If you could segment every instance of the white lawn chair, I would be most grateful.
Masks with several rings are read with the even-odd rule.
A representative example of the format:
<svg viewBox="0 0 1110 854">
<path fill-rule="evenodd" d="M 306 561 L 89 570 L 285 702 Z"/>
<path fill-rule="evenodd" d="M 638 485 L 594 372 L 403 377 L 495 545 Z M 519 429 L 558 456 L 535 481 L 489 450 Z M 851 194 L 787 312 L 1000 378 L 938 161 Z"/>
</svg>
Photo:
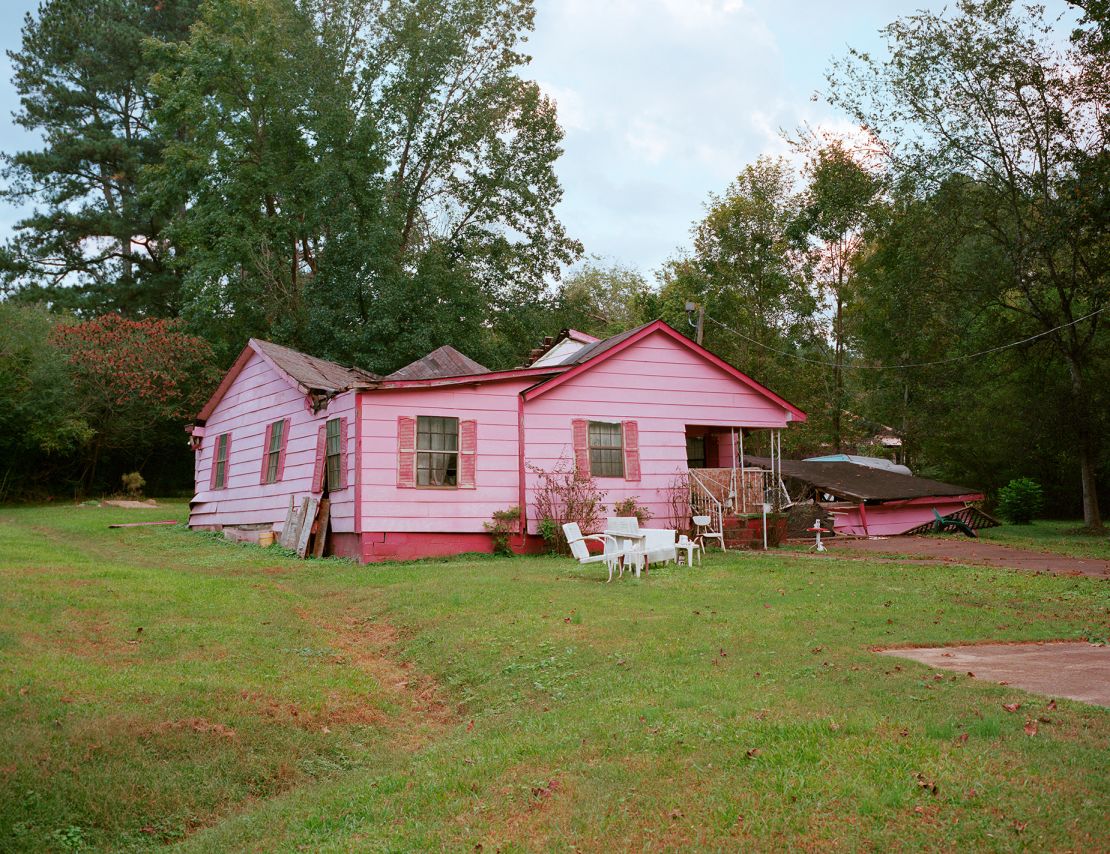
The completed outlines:
<svg viewBox="0 0 1110 854">
<path fill-rule="evenodd" d="M 645 536 L 644 550 L 647 561 L 652 564 L 656 563 L 677 562 L 677 552 L 676 531 L 671 529 L 640 529 Z"/>
<path fill-rule="evenodd" d="M 619 549 L 634 552 L 634 561 L 635 573 L 638 578 L 645 563 L 645 548 L 646 534 L 639 527 L 639 522 L 636 516 L 628 517 L 608 517 L 604 534 L 613 537 L 616 541 Z"/>
<path fill-rule="evenodd" d="M 620 576 L 623 577 L 623 568 L 622 558 L 634 556 L 637 552 L 633 549 L 621 549 L 617 540 L 613 537 L 605 534 L 583 535 L 578 524 L 571 522 L 563 525 L 562 527 L 573 557 L 581 564 L 586 564 L 604 562 L 608 570 L 608 579 L 606 583 L 611 582 L 614 568 L 620 567 Z M 603 543 L 603 554 L 591 554 L 586 543 L 590 540 L 598 541 Z"/>
<path fill-rule="evenodd" d="M 727 549 L 724 543 L 723 532 L 713 532 L 709 530 L 712 518 L 708 515 L 697 515 L 692 517 L 696 532 L 695 540 L 701 542 L 704 550 L 704 541 L 708 539 L 714 539 L 718 540 L 723 551 Z"/>
</svg>

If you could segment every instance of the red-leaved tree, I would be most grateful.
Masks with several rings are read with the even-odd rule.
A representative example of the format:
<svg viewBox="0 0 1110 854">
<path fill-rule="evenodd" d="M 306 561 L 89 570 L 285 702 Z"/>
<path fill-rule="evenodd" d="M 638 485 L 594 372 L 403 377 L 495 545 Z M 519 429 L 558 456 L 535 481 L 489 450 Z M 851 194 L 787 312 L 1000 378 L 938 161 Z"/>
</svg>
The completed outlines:
<svg viewBox="0 0 1110 854">
<path fill-rule="evenodd" d="M 194 417 L 214 387 L 217 375 L 212 350 L 205 340 L 185 332 L 180 321 L 159 319 L 132 320 L 113 313 L 85 321 L 57 324 L 52 335 L 54 345 L 65 354 L 73 377 L 76 397 L 74 405 L 95 432 L 87 446 L 82 483 L 92 485 L 101 456 L 107 451 L 138 469 L 153 451 L 181 437 L 181 423 Z"/>
</svg>

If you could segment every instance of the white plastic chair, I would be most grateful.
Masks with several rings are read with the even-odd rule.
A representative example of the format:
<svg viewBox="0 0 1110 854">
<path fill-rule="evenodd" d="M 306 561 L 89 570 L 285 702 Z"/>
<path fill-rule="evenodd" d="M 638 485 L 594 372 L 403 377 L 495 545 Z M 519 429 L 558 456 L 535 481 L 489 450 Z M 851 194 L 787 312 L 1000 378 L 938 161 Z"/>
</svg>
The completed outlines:
<svg viewBox="0 0 1110 854">
<path fill-rule="evenodd" d="M 677 554 L 676 531 L 671 529 L 641 529 L 641 533 L 645 535 L 644 549 L 646 558 L 649 563 L 655 563 L 672 561 L 677 563 Z"/>
<path fill-rule="evenodd" d="M 633 516 L 627 517 L 608 517 L 604 534 L 612 537 L 616 540 L 618 548 L 632 553 L 635 573 L 638 578 L 644 565 L 644 549 L 646 534 L 639 527 L 638 517 Z"/>
<path fill-rule="evenodd" d="M 696 532 L 695 540 L 702 544 L 704 551 L 704 541 L 708 539 L 714 539 L 718 540 L 723 551 L 727 550 L 724 543 L 723 532 L 713 532 L 708 529 L 712 521 L 710 515 L 697 515 L 692 517 Z"/>
<path fill-rule="evenodd" d="M 582 565 L 603 562 L 607 565 L 608 573 L 607 583 L 611 582 L 614 568 L 620 567 L 620 577 L 623 577 L 623 564 L 621 559 L 626 556 L 633 556 L 637 551 L 633 549 L 621 549 L 616 539 L 608 534 L 582 535 L 580 528 L 577 523 L 571 522 L 563 525 L 562 527 L 573 557 Z M 603 543 L 603 554 L 591 554 L 586 543 L 590 540 L 598 541 Z"/>
</svg>

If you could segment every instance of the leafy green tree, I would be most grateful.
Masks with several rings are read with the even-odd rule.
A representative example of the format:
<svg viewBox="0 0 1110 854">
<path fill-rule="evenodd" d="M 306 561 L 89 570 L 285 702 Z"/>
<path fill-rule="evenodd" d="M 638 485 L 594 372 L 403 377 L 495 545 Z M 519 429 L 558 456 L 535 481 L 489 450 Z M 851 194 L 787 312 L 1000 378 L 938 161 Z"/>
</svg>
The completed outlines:
<svg viewBox="0 0 1110 854">
<path fill-rule="evenodd" d="M 1054 420 L 1071 430 L 1087 526 L 1101 528 L 1096 472 L 1100 461 L 1099 413 L 1090 407 L 1097 394 L 1102 310 L 1110 306 L 1110 277 L 1107 265 L 1107 218 L 1095 212 L 1105 212 L 1107 125 L 1097 87 L 1084 86 L 1084 58 L 1078 54 L 1064 55 L 1041 9 L 1016 10 L 998 0 L 961 0 L 953 14 L 924 12 L 895 21 L 885 29 L 890 57 L 882 61 L 856 51 L 830 75 L 831 99 L 879 139 L 889 154 L 891 166 L 922 192 L 930 192 L 955 175 L 974 182 L 975 233 L 1001 263 L 978 279 L 981 310 L 1011 317 L 1015 323 L 999 322 L 999 326 L 1031 334 L 1044 333 L 1067 374 L 1071 393 Z"/>
<path fill-rule="evenodd" d="M 164 51 L 164 69 L 154 81 L 163 101 L 156 118 L 170 142 L 163 166 L 153 169 L 156 194 L 173 220 L 170 232 L 184 251 L 188 315 L 199 325 L 216 316 L 224 350 L 234 349 L 247 334 L 267 335 L 386 372 L 448 340 L 480 358 L 491 345 L 488 331 L 518 306 L 539 300 L 547 281 L 579 251 L 553 213 L 562 193 L 553 169 L 561 138 L 553 103 L 517 74 L 528 59 L 518 48 L 533 19 L 531 3 L 506 0 L 433 0 L 367 4 L 333 0 L 227 0 L 206 3 L 188 41 Z"/>
<path fill-rule="evenodd" d="M 881 183 L 860 161 L 859 155 L 851 150 L 840 140 L 814 140 L 807 168 L 808 181 L 795 227 L 810 243 L 813 279 L 821 295 L 828 300 L 831 311 L 831 337 L 833 345 L 832 390 L 830 406 L 831 445 L 838 452 L 842 446 L 842 414 L 846 406 L 844 373 L 849 346 L 849 331 L 844 316 L 855 304 L 855 267 L 864 243 L 864 233 Z"/>
<path fill-rule="evenodd" d="M 164 219 L 142 200 L 142 169 L 161 157 L 162 142 L 152 128 L 151 65 L 141 48 L 145 39 L 177 39 L 183 37 L 193 19 L 198 0 L 44 0 L 36 16 L 26 15 L 21 48 L 9 54 L 14 68 L 13 84 L 22 102 L 15 121 L 43 138 L 43 147 L 6 156 L 4 199 L 16 204 L 33 206 L 33 212 L 16 224 L 17 236 L 0 250 L 0 274 L 5 287 L 32 299 L 85 311 L 120 310 L 134 315 L 175 313 L 178 305 L 178 277 L 171 264 L 173 249 L 164 236 Z"/>
<path fill-rule="evenodd" d="M 64 355 L 51 344 L 54 317 L 42 306 L 20 304 L 0 301 L 0 461 L 0 501 L 10 495 L 28 492 L 28 479 L 33 480 L 44 473 L 54 474 L 50 461 L 68 461 L 68 455 L 91 438 L 93 431 L 74 403 L 74 387 Z"/>
<path fill-rule="evenodd" d="M 594 260 L 565 278 L 558 292 L 558 318 L 560 326 L 575 328 L 598 337 L 607 337 L 654 319 L 650 314 L 655 302 L 653 290 L 644 277 L 635 269 L 615 264 L 604 266 Z"/>
<path fill-rule="evenodd" d="M 802 201 L 787 161 L 763 158 L 746 167 L 722 195 L 711 195 L 704 220 L 693 226 L 694 252 L 669 262 L 661 272 L 660 313 L 677 328 L 688 329 L 684 303 L 690 300 L 704 305 L 707 318 L 704 331 L 706 345 L 759 381 L 780 392 L 807 411 L 824 415 L 828 393 L 822 382 L 822 370 L 808 370 L 799 358 L 823 362 L 829 359 L 828 347 L 820 337 L 816 318 L 817 300 L 811 286 L 808 248 L 795 232 Z M 825 431 L 828 419 L 818 416 L 814 432 Z"/>
</svg>

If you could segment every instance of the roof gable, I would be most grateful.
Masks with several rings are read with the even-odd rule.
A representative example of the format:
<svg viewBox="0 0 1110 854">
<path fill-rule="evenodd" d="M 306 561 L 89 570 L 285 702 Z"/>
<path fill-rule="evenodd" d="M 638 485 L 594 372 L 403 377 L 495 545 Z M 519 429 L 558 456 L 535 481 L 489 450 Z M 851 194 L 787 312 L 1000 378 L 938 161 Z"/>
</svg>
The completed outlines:
<svg viewBox="0 0 1110 854">
<path fill-rule="evenodd" d="M 415 361 L 388 375 L 386 380 L 416 380 L 478 375 L 490 373 L 489 369 L 449 345 L 444 345 Z"/>
<path fill-rule="evenodd" d="M 675 330 L 662 320 L 656 320 L 587 346 L 573 355 L 569 369 L 555 376 L 537 383 L 524 393 L 525 400 L 531 400 L 602 363 L 611 357 L 653 334 L 661 333 L 678 345 L 684 347 L 785 410 L 792 420 L 805 421 L 807 416 L 804 412 L 708 350 Z"/>
<path fill-rule="evenodd" d="M 354 367 L 346 367 L 337 363 L 311 356 L 281 345 L 251 338 L 220 383 L 215 392 L 198 414 L 197 419 L 202 421 L 208 418 L 251 358 L 256 355 L 305 394 L 321 393 L 331 395 L 359 386 L 368 385 L 380 379 L 379 375 Z"/>
</svg>

